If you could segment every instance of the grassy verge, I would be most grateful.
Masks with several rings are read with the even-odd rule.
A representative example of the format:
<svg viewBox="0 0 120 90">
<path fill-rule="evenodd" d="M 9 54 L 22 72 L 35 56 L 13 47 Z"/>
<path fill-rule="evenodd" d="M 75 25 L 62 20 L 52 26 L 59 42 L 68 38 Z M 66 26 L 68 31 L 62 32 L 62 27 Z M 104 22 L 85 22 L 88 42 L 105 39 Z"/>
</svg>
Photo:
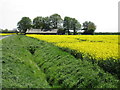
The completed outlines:
<svg viewBox="0 0 120 90">
<path fill-rule="evenodd" d="M 30 40 L 32 39 L 30 39 L 25 37 L 19 36 L 11 36 L 11 37 L 3 39 L 2 44 L 3 42 L 2 51 L 3 49 L 2 54 L 3 54 L 2 57 L 2 73 L 3 71 L 2 76 L 3 80 L 2 81 L 2 87 L 5 88 L 17 88 L 15 87 L 20 88 L 48 88 L 50 87 L 46 80 L 45 75 L 33 61 L 33 58 L 31 54 L 26 48 L 29 47 L 27 43 L 28 42 L 32 42 L 31 44 L 35 42 Z M 27 42 L 25 41 L 28 40 Z"/>
<path fill-rule="evenodd" d="M 3 43 L 2 68 L 3 68 L 2 73 L 2 79 L 3 77 L 2 84 L 3 88 L 14 88 L 12 87 L 19 88 L 117 88 L 118 86 L 118 79 L 110 74 L 104 71 L 98 66 L 86 60 L 83 61 L 79 59 L 77 59 L 68 53 L 61 50 L 57 47 L 53 45 L 46 42 L 42 41 L 32 38 L 19 35 L 15 35 L 8 38 L 3 39 Z"/>
</svg>

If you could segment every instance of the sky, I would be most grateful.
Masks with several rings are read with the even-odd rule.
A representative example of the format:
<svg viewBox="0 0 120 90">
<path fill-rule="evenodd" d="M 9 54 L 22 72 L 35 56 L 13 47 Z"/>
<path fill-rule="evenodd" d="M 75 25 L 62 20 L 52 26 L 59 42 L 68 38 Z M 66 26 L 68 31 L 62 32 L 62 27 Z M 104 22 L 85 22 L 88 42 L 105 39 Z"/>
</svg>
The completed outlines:
<svg viewBox="0 0 120 90">
<path fill-rule="evenodd" d="M 86 21 L 92 21 L 97 27 L 96 32 L 118 32 L 118 4 L 119 0 L 0 0 L 0 28 L 3 29 L 7 29 L 11 30 L 15 28 L 17 28 L 17 22 L 21 20 L 22 17 L 28 17 L 33 20 L 34 18 L 38 16 L 42 16 L 44 17 L 49 16 L 55 13 L 58 13 L 64 19 L 65 16 L 70 16 L 68 17 L 76 18 L 81 24 Z"/>
</svg>

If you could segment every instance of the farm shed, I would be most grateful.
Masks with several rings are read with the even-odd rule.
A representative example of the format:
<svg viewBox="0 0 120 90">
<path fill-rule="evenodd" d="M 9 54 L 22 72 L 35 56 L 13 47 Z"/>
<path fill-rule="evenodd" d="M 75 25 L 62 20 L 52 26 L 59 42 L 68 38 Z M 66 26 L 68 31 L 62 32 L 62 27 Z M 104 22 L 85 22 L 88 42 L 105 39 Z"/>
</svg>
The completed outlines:
<svg viewBox="0 0 120 90">
<path fill-rule="evenodd" d="M 27 30 L 26 34 L 37 34 L 50 35 L 57 35 L 58 33 L 57 34 L 58 29 L 47 30 L 35 29 L 29 29 L 31 30 Z"/>
</svg>

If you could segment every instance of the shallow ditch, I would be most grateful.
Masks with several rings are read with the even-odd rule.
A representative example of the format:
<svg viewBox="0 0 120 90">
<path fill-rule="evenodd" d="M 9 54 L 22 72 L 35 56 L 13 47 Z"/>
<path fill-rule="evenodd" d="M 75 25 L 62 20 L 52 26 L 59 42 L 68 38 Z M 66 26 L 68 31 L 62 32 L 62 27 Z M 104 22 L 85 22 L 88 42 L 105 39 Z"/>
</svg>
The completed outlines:
<svg viewBox="0 0 120 90">
<path fill-rule="evenodd" d="M 59 48 L 63 51 L 64 51 L 70 54 L 76 58 L 77 59 L 86 60 L 90 62 L 92 62 L 92 64 L 96 64 L 102 69 L 106 72 L 110 73 L 116 77 L 119 78 L 120 81 L 120 72 L 119 69 L 120 71 L 120 67 L 119 64 L 120 66 L 120 61 L 115 64 L 116 63 L 111 60 L 99 60 L 99 61 L 93 58 L 92 57 L 92 56 L 88 54 L 84 55 L 83 53 L 76 53 L 78 52 L 74 50 L 70 50 L 69 48 L 57 47 Z M 115 67 L 116 64 L 118 67 Z"/>
</svg>

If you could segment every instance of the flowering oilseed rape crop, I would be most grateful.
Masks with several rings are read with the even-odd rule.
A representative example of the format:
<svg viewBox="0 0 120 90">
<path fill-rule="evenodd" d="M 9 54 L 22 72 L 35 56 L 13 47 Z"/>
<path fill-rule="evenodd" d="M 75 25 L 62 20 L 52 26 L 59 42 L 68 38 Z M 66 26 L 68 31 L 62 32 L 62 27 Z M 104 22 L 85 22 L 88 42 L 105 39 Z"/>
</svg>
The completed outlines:
<svg viewBox="0 0 120 90">
<path fill-rule="evenodd" d="M 0 33 L 0 36 L 12 35 L 17 34 L 15 33 Z"/>
<path fill-rule="evenodd" d="M 118 52 L 118 48 L 120 45 L 118 42 L 118 35 L 26 35 L 28 36 L 40 39 L 41 40 L 42 40 L 52 43 L 57 46 L 65 48 L 69 48 L 69 49 L 77 51 L 77 53 L 89 54 L 91 57 L 97 60 L 107 60 L 109 59 L 116 60 L 120 59 Z"/>
</svg>

